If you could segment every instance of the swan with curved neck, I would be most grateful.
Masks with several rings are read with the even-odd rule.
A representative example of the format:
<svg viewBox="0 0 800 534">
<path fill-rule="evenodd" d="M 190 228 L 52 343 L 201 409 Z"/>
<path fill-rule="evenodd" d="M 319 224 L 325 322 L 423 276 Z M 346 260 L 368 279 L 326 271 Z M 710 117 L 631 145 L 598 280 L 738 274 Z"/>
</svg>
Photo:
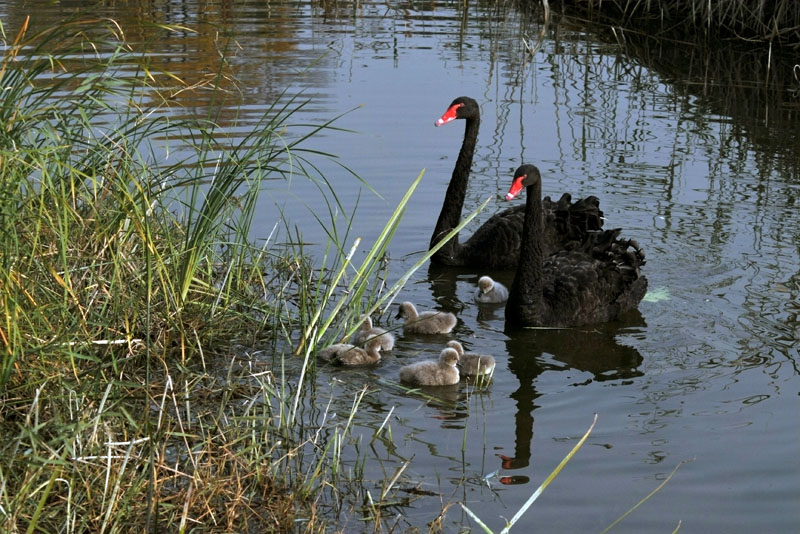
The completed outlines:
<svg viewBox="0 0 800 534">
<path fill-rule="evenodd" d="M 512 269 L 518 262 L 524 216 L 524 207 L 520 206 L 504 210 L 492 216 L 463 243 L 455 236 L 432 256 L 431 261 L 436 264 L 494 269 Z M 431 237 L 429 248 L 433 248 L 448 233 L 460 223 L 480 124 L 480 110 L 476 100 L 463 96 L 455 99 L 435 125 L 440 126 L 458 119 L 465 120 L 465 133 L 435 228 Z M 574 247 L 581 242 L 588 231 L 599 230 L 602 226 L 602 215 L 597 198 L 591 197 L 572 203 L 570 195 L 566 194 L 556 203 L 548 197 L 543 201 L 546 221 L 542 240 L 546 255 Z"/>
<path fill-rule="evenodd" d="M 611 321 L 621 313 L 636 308 L 646 292 L 647 280 L 639 271 L 644 262 L 644 253 L 635 241 L 619 239 L 620 229 L 600 231 L 591 234 L 580 250 L 563 251 L 546 258 L 541 243 L 543 221 L 541 202 L 541 174 L 534 165 L 522 165 L 517 169 L 506 199 L 511 200 L 526 188 L 525 218 L 519 261 L 506 306 L 506 323 L 513 326 L 539 326 L 570 327 Z"/>
<path fill-rule="evenodd" d="M 443 334 L 448 333 L 454 328 L 457 323 L 457 319 L 453 313 L 433 310 L 418 312 L 414 304 L 407 301 L 400 304 L 398 312 L 395 318 L 404 318 L 403 332 L 407 334 Z"/>
</svg>

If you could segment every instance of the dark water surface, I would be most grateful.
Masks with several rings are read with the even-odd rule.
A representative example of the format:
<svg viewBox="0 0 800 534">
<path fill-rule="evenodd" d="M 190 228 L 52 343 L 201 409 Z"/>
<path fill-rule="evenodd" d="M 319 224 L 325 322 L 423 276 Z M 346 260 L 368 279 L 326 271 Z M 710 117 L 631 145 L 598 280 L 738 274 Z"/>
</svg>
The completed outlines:
<svg viewBox="0 0 800 534">
<path fill-rule="evenodd" d="M 482 124 L 465 211 L 493 197 L 481 221 L 503 206 L 512 171 L 522 162 L 536 163 L 543 172 L 545 194 L 598 195 L 609 227 L 622 227 L 645 248 L 651 295 L 635 315 L 613 324 L 578 330 L 503 333 L 503 309 L 479 309 L 471 302 L 478 273 L 425 267 L 413 277 L 399 298 L 456 312 L 460 319 L 454 335 L 472 350 L 494 354 L 499 362 L 493 384 L 483 392 L 466 385 L 437 393 L 438 403 L 406 394 L 391 385 L 401 364 L 436 355 L 446 339 L 404 338 L 376 370 L 319 372 L 321 403 L 331 389 L 336 412 L 346 413 L 364 383 L 372 385 L 357 418 L 360 455 L 366 455 L 365 475 L 380 495 L 381 482 L 411 458 L 401 482 L 437 494 L 416 499 L 410 506 L 385 509 L 388 525 L 426 527 L 449 501 L 464 502 L 498 532 L 599 415 L 597 426 L 586 444 L 518 524 L 518 532 L 599 532 L 662 482 L 677 465 L 686 462 L 664 488 L 616 528 L 614 532 L 670 532 L 681 522 L 680 533 L 797 532 L 800 528 L 800 484 L 798 346 L 800 214 L 800 110 L 786 66 L 776 62 L 771 73 L 779 88 L 764 90 L 755 71 L 750 86 L 717 77 L 726 65 L 694 74 L 702 60 L 668 46 L 648 56 L 633 42 L 605 41 L 570 23 L 553 26 L 537 54 L 528 56 L 522 38 L 535 40 L 541 26 L 505 7 L 457 3 L 193 2 L 115 3 L 96 9 L 119 20 L 130 39 L 145 39 L 142 21 L 181 23 L 200 31 L 168 34 L 151 44 L 153 61 L 189 80 L 201 80 L 216 72 L 218 35 L 231 35 L 232 69 L 242 93 L 231 91 L 231 113 L 241 105 L 243 133 L 287 86 L 313 99 L 298 121 L 322 121 L 353 109 L 335 124 L 355 132 L 328 133 L 312 140 L 314 147 L 335 154 L 383 195 L 378 199 L 334 163 L 319 162 L 347 210 L 356 209 L 351 237 L 363 236 L 366 250 L 419 170 L 427 170 L 391 248 L 390 278 L 403 274 L 427 246 L 463 134 L 463 122 L 434 128 L 433 123 L 456 95 L 471 95 L 482 104 Z M 325 212 L 320 190 L 301 179 L 272 185 L 264 192 L 255 237 L 267 237 L 283 208 L 308 241 L 322 247 L 326 235 L 308 211 Z M 44 28 L 65 13 L 80 11 L 81 2 L 0 2 L 0 18 L 11 36 L 26 13 L 38 13 L 33 25 Z M 444 529 L 455 533 L 470 523 L 458 504 L 447 509 Z M 210 96 L 186 91 L 177 97 L 202 112 Z M 391 437 L 368 443 L 391 409 Z M 345 532 L 363 528 L 357 517 L 343 518 Z M 398 326 L 386 313 L 381 323 Z"/>
</svg>

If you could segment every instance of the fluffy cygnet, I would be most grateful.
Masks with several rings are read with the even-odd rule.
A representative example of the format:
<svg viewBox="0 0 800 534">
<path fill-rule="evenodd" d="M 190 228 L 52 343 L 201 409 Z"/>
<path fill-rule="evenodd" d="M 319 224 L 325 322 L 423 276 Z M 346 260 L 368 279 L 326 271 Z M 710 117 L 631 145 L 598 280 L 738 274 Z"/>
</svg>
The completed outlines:
<svg viewBox="0 0 800 534">
<path fill-rule="evenodd" d="M 345 343 L 335 344 L 318 351 L 318 357 L 323 360 L 338 365 L 351 366 L 368 365 L 377 363 L 381 358 L 380 354 L 381 340 L 379 337 L 374 337 L 367 341 L 365 348 Z"/>
<path fill-rule="evenodd" d="M 368 316 L 364 316 L 363 321 L 359 329 L 355 333 L 353 339 L 353 343 L 359 346 L 364 346 L 369 339 L 377 336 L 381 341 L 380 346 L 380 350 L 385 351 L 391 351 L 394 346 L 395 339 L 393 335 L 382 328 L 373 326 L 372 319 Z"/>
<path fill-rule="evenodd" d="M 458 383 L 460 379 L 459 371 L 456 365 L 458 361 L 458 355 L 457 351 L 451 348 L 445 348 L 441 353 L 438 361 L 431 360 L 418 362 L 407 365 L 401 368 L 399 372 L 401 382 L 413 385 L 426 386 L 438 386 L 453 385 Z"/>
<path fill-rule="evenodd" d="M 478 282 L 479 289 L 475 297 L 476 302 L 481 303 L 502 303 L 508 300 L 508 289 L 502 284 L 493 280 L 493 279 L 488 276 L 481 276 Z"/>
<path fill-rule="evenodd" d="M 403 329 L 404 333 L 418 334 L 438 334 L 449 333 L 457 323 L 455 315 L 449 312 L 433 311 L 426 311 L 418 313 L 416 307 L 410 302 L 403 302 L 400 307 L 396 318 L 405 318 Z"/>
<path fill-rule="evenodd" d="M 456 340 L 451 340 L 445 345 L 455 350 L 459 355 L 459 366 L 462 374 L 466 376 L 491 375 L 495 368 L 496 363 L 494 357 L 490 355 L 483 355 L 469 352 L 465 353 L 462 344 Z"/>
</svg>

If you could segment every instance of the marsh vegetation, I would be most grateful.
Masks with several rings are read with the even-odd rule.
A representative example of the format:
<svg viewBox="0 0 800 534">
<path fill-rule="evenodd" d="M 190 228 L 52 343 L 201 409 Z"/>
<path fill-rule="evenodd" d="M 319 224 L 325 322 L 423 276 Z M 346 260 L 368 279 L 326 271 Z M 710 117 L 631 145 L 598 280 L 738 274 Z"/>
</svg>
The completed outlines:
<svg viewBox="0 0 800 534">
<path fill-rule="evenodd" d="M 784 468 L 796 454 L 797 426 L 787 424 L 796 409 L 798 260 L 797 253 L 797 78 L 768 46 L 708 47 L 555 15 L 547 32 L 533 15 L 494 2 L 403 4 L 322 2 L 186 3 L 179 13 L 137 2 L 92 7 L 122 23 L 42 25 L 75 6 L 47 3 L 36 26 L 21 24 L 22 3 L 3 7 L 3 47 L 0 148 L 0 347 L 3 351 L 0 420 L 0 527 L 18 531 L 113 532 L 140 525 L 171 531 L 459 531 L 521 518 L 541 482 L 575 446 L 584 445 L 518 529 L 566 524 L 568 530 L 600 530 L 669 478 L 684 460 L 695 457 L 648 507 L 625 519 L 632 531 L 659 530 L 726 532 L 747 527 L 785 531 L 796 523 L 797 477 Z M 500 207 L 485 199 L 506 191 L 517 160 L 537 162 L 551 191 L 600 195 L 609 227 L 623 226 L 648 252 L 647 276 L 656 292 L 632 319 L 585 330 L 503 332 L 503 310 L 474 304 L 478 273 L 427 266 L 425 250 L 462 132 L 431 126 L 443 106 L 460 93 L 477 97 L 484 120 L 464 212 L 483 220 Z M 402 322 L 390 318 L 406 298 L 427 309 L 454 311 L 459 320 L 451 335 L 469 350 L 496 356 L 495 375 L 447 389 L 410 389 L 396 382 L 403 364 L 436 357 L 445 344 L 402 335 Z M 316 362 L 317 348 L 347 340 L 367 316 L 397 336 L 394 353 L 372 369 L 345 369 Z M 581 438 L 595 411 L 601 414 L 592 439 Z M 289 189 L 295 204 L 269 198 L 279 189 Z M 533 56 L 523 44 L 542 34 L 543 44 Z M 157 44 L 127 41 L 156 35 Z"/>
<path fill-rule="evenodd" d="M 175 119 L 158 112 L 173 103 L 163 85 L 171 73 L 151 71 L 143 55 L 132 52 L 115 22 L 73 22 L 33 34 L 25 26 L 8 42 L 0 73 L 3 82 L 1 152 L 0 300 L 3 310 L 0 427 L 0 523 L 5 531 L 116 532 L 133 524 L 185 532 L 202 523 L 205 531 L 292 531 L 301 522 L 303 531 L 321 531 L 333 515 L 328 508 L 340 500 L 319 498 L 358 481 L 357 473 L 339 471 L 338 457 L 349 424 L 325 423 L 326 413 L 310 410 L 308 384 L 284 376 L 315 372 L 309 355 L 327 330 L 355 328 L 353 318 L 379 297 L 381 244 L 348 280 L 351 299 L 337 304 L 347 253 L 335 239 L 322 269 L 313 269 L 300 243 L 251 242 L 250 229 L 254 206 L 263 182 L 299 174 L 325 188 L 311 160 L 330 156 L 304 147 L 307 140 L 333 124 L 292 125 L 292 117 L 308 100 L 293 97 L 268 110 L 253 133 L 233 143 L 216 123 L 213 108 L 206 117 Z M 268 360 L 248 359 L 247 346 L 273 350 Z M 119 65 L 138 64 L 138 76 L 120 75 Z M 286 369 L 284 358 L 295 360 L 293 348 L 306 356 Z M 181 157 L 170 153 L 171 143 L 182 144 Z M 206 90 L 223 91 L 211 78 Z M 352 400 L 354 412 L 365 392 Z"/>
</svg>

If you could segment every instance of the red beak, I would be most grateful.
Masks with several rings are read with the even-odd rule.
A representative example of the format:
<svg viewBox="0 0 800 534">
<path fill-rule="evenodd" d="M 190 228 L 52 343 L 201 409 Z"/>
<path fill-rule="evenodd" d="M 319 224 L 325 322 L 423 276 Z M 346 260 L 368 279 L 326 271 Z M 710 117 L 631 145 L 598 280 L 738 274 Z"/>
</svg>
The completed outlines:
<svg viewBox="0 0 800 534">
<path fill-rule="evenodd" d="M 527 178 L 527 175 L 522 175 L 514 178 L 511 186 L 506 196 L 506 200 L 511 200 L 515 198 L 519 194 L 523 188 L 522 181 Z"/>
<path fill-rule="evenodd" d="M 440 126 L 447 123 L 457 119 L 457 110 L 465 104 L 460 103 L 452 106 L 435 122 L 435 126 Z"/>
</svg>

